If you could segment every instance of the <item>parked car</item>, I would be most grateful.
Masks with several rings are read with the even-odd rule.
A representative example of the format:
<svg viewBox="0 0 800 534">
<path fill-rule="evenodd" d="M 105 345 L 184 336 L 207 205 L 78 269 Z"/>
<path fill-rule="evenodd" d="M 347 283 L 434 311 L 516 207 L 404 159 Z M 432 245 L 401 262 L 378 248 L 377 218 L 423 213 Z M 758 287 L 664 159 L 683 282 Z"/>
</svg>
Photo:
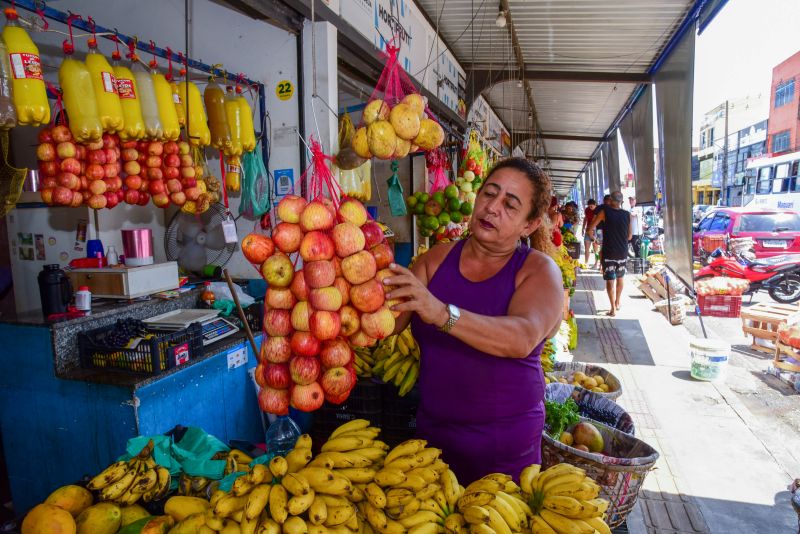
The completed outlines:
<svg viewBox="0 0 800 534">
<path fill-rule="evenodd" d="M 752 238 L 755 244 L 754 251 L 757 259 L 792 253 L 800 253 L 800 215 L 798 211 L 741 207 L 737 208 L 719 207 L 704 216 L 700 222 L 693 226 L 693 254 L 700 257 L 700 245 L 704 236 L 717 235 L 724 235 L 730 238 Z"/>
<path fill-rule="evenodd" d="M 697 204 L 693 206 L 693 222 L 696 223 L 700 221 L 707 212 L 710 207 L 713 206 L 702 204 Z"/>
</svg>

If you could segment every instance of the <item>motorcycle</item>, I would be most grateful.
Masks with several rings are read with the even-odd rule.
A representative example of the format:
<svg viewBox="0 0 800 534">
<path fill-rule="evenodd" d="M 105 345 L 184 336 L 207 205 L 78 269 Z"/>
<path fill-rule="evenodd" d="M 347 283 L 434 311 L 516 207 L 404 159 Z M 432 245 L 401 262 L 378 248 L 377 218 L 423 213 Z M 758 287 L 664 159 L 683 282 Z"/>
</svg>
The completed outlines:
<svg viewBox="0 0 800 534">
<path fill-rule="evenodd" d="M 781 255 L 758 260 L 750 259 L 738 254 L 728 254 L 719 248 L 710 254 L 708 264 L 700 269 L 695 276 L 695 280 L 718 276 L 725 276 L 733 278 L 746 279 L 750 284 L 748 293 L 754 293 L 760 290 L 766 290 L 772 299 L 778 302 L 788 304 L 800 301 L 800 254 Z"/>
</svg>

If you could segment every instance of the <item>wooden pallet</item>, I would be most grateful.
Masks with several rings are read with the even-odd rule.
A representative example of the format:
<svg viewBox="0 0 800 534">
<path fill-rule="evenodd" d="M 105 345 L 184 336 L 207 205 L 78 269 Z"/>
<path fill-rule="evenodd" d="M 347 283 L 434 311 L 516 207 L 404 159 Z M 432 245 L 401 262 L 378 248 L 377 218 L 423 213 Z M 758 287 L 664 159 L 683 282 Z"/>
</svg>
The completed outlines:
<svg viewBox="0 0 800 534">
<path fill-rule="evenodd" d="M 774 353 L 774 357 L 773 366 L 780 369 L 792 372 L 800 373 L 800 365 L 796 365 L 783 360 L 783 356 L 788 356 L 796 360 L 800 361 L 800 356 L 797 351 L 798 350 L 779 341 L 776 341 L 776 347 Z"/>
<path fill-rule="evenodd" d="M 776 350 L 775 346 L 778 336 L 777 331 L 780 325 L 790 322 L 795 322 L 800 319 L 800 306 L 791 304 L 767 303 L 759 303 L 741 310 L 742 328 L 745 335 L 750 334 L 754 338 L 750 348 L 757 351 L 768 353 L 772 353 Z M 757 340 L 767 341 L 766 345 L 757 343 Z"/>
</svg>

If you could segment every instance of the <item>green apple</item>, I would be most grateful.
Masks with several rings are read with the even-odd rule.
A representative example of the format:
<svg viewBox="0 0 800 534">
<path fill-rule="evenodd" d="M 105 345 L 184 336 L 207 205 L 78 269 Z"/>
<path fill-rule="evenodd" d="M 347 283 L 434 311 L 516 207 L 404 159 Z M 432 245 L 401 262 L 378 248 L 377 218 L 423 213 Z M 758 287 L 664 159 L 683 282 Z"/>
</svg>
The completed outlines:
<svg viewBox="0 0 800 534">
<path fill-rule="evenodd" d="M 475 175 L 473 171 L 468 170 L 463 173 L 463 177 L 465 181 L 470 182 L 471 182 L 475 179 Z"/>
<path fill-rule="evenodd" d="M 406 198 L 406 202 L 408 207 L 413 209 L 416 205 L 418 201 L 416 196 L 411 195 Z"/>
</svg>

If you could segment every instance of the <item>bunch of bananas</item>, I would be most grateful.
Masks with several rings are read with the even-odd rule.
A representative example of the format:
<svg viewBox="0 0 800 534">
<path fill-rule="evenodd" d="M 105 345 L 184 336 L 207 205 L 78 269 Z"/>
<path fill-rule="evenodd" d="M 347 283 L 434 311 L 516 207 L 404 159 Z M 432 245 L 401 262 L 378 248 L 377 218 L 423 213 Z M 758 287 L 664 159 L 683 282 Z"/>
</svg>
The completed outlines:
<svg viewBox="0 0 800 534">
<path fill-rule="evenodd" d="M 127 461 L 120 461 L 112 464 L 89 481 L 87 488 L 91 490 L 100 490 L 100 501 L 110 501 L 124 505 L 133 505 L 141 499 L 145 502 L 161 499 L 166 495 L 170 488 L 171 478 L 169 470 L 164 467 L 157 465 L 152 456 L 154 443 L 151 439 L 148 444 L 143 447 L 139 454 Z"/>
<path fill-rule="evenodd" d="M 520 488 L 509 475 L 498 473 L 492 473 L 468 485 L 458 501 L 458 510 L 464 521 L 469 527 L 469 532 L 477 534 L 507 534 L 521 532 L 530 532 L 529 518 L 531 511 L 520 493 Z"/>
<path fill-rule="evenodd" d="M 404 396 L 415 386 L 419 373 L 420 350 L 411 333 L 410 328 L 406 328 L 402 333 L 385 339 L 376 347 L 372 354 L 374 364 L 371 371 L 373 375 L 381 378 L 384 382 L 392 383 L 399 388 L 398 396 Z"/>
<path fill-rule="evenodd" d="M 567 534 L 610 534 L 610 529 L 604 521 L 603 517 L 609 506 L 609 501 L 599 498 L 600 486 L 586 474 L 584 470 L 562 462 L 542 472 L 539 465 L 532 465 L 524 469 L 519 477 L 523 497 L 528 504 L 532 532 Z"/>
<path fill-rule="evenodd" d="M 390 451 L 384 460 L 383 468 L 376 472 L 373 483 L 369 484 L 365 490 L 367 500 L 358 503 L 360 515 L 367 520 L 364 529 L 370 532 L 376 531 L 382 534 L 400 534 L 406 532 L 417 534 L 433 534 L 444 531 L 450 523 L 459 496 L 463 490 L 452 472 L 440 458 L 441 450 L 427 447 L 424 440 L 415 439 L 403 442 Z"/>
<path fill-rule="evenodd" d="M 354 355 L 353 363 L 357 376 L 363 378 L 371 378 L 373 375 L 372 368 L 375 363 L 375 359 L 373 353 L 373 348 L 365 347 L 353 347 Z M 377 347 L 382 346 L 379 343 Z"/>
<path fill-rule="evenodd" d="M 540 356 L 542 370 L 545 373 L 553 372 L 555 359 L 555 355 L 557 351 L 556 347 L 554 343 L 550 338 L 545 343 Z"/>
</svg>

